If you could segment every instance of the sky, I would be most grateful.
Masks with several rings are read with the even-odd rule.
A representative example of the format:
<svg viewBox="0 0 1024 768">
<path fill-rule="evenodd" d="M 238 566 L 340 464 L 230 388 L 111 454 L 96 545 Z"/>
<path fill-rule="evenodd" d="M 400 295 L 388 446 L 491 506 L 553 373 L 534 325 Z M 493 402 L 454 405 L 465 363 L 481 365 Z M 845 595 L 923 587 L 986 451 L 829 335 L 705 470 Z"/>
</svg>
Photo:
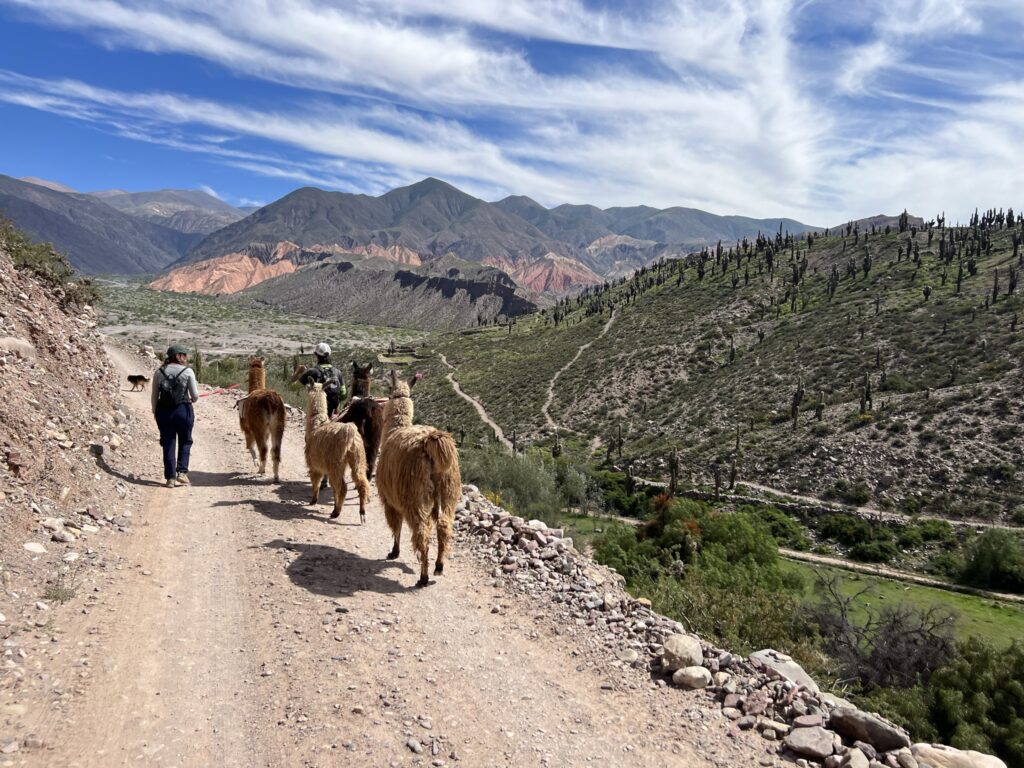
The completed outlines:
<svg viewBox="0 0 1024 768">
<path fill-rule="evenodd" d="M 433 175 L 487 200 L 523 193 L 548 206 L 560 204 L 683 206 L 758 217 L 786 216 L 821 226 L 879 213 L 945 214 L 962 221 L 976 208 L 1024 207 L 1024 0 L 658 0 L 630 2 L 558 0 L 0 0 L 0 174 L 49 178 L 79 190 L 203 188 L 234 205 L 264 205 L 303 185 L 375 195 Z"/>
</svg>

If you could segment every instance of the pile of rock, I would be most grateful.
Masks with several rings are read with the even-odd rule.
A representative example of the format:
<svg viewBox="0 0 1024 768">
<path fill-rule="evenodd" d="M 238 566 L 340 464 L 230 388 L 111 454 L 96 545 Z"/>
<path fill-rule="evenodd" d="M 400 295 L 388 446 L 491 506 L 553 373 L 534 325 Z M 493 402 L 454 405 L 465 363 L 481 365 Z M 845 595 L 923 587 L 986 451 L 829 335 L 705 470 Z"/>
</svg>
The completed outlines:
<svg viewBox="0 0 1024 768">
<path fill-rule="evenodd" d="M 492 563 L 494 577 L 504 578 L 510 589 L 537 599 L 547 594 L 572 626 L 592 630 L 596 639 L 622 661 L 651 670 L 659 684 L 704 691 L 720 705 L 722 714 L 742 730 L 755 729 L 782 756 L 807 766 L 811 760 L 835 768 L 1007 768 L 998 758 L 936 745 L 914 744 L 903 730 L 873 714 L 860 711 L 849 702 L 820 690 L 814 680 L 791 658 L 768 648 L 744 658 L 708 644 L 686 631 L 680 623 L 652 611 L 650 601 L 627 594 L 622 576 L 579 553 L 563 530 L 550 528 L 543 522 L 515 516 L 488 501 L 475 486 L 467 485 L 456 513 L 456 529 L 461 538 Z"/>
</svg>

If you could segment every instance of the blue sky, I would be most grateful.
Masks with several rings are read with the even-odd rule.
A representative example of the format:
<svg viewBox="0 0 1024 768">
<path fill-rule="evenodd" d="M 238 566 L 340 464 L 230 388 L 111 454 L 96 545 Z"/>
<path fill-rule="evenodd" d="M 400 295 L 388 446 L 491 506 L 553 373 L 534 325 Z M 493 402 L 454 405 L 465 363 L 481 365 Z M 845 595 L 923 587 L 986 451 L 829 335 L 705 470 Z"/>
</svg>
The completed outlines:
<svg viewBox="0 0 1024 768">
<path fill-rule="evenodd" d="M 0 174 L 49 178 L 81 190 L 207 187 L 234 205 L 269 202 L 302 185 L 375 194 L 432 174 L 486 199 L 524 193 L 547 205 L 563 203 L 678 205 L 756 216 L 788 216 L 823 225 L 906 207 L 917 214 L 964 218 L 976 207 L 1024 207 L 1024 3 L 1019 0 L 792 0 L 585 2 L 581 0 L 348 0 L 88 0 L 0 0 Z"/>
</svg>

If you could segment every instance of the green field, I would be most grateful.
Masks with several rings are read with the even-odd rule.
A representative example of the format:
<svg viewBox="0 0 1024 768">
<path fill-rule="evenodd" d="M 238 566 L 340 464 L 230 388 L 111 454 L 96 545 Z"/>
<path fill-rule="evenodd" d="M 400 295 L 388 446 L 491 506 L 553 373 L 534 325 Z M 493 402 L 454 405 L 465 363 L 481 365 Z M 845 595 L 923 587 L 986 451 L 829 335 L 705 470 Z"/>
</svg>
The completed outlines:
<svg viewBox="0 0 1024 768">
<path fill-rule="evenodd" d="M 815 600 L 817 596 L 815 576 L 819 573 L 835 574 L 843 578 L 843 594 L 852 595 L 869 585 L 871 591 L 863 596 L 861 605 L 872 604 L 876 609 L 881 605 L 896 605 L 902 602 L 909 602 L 919 608 L 945 607 L 957 613 L 957 637 L 961 639 L 977 636 L 1000 648 L 1007 648 L 1013 640 L 1024 636 L 1024 607 L 923 586 L 903 583 L 891 580 L 793 561 L 783 561 L 782 568 L 804 575 L 805 586 L 804 597 L 808 600 Z M 863 618 L 865 614 L 862 609 L 856 618 Z"/>
</svg>

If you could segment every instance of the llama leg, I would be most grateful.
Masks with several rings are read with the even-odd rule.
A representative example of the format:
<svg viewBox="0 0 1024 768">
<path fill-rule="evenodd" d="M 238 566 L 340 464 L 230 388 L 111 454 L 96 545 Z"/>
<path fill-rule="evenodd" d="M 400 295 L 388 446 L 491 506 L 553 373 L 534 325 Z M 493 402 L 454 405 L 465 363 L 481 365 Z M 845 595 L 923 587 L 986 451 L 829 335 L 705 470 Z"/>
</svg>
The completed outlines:
<svg viewBox="0 0 1024 768">
<path fill-rule="evenodd" d="M 452 522 L 450 518 L 441 515 L 438 519 L 437 524 L 437 535 L 438 545 L 437 558 L 434 571 L 435 575 L 443 574 L 445 561 L 452 537 Z"/>
<path fill-rule="evenodd" d="M 421 520 L 420 525 L 413 530 L 413 544 L 420 562 L 420 577 L 416 586 L 420 588 L 429 584 L 428 571 L 429 549 L 429 544 L 433 526 L 433 520 Z"/>
<path fill-rule="evenodd" d="M 357 489 L 359 500 L 359 507 L 360 523 L 365 524 L 366 519 L 365 506 L 370 493 L 369 485 L 364 478 L 356 482 Z"/>
<path fill-rule="evenodd" d="M 254 435 L 245 422 L 242 422 L 242 428 L 246 442 L 246 447 L 250 454 L 254 463 L 254 467 L 259 467 L 259 459 L 256 447 L 256 440 Z"/>
<path fill-rule="evenodd" d="M 384 508 L 386 521 L 393 534 L 394 542 L 391 552 L 387 555 L 387 559 L 391 560 L 399 558 L 400 552 L 400 536 L 403 522 L 402 517 L 399 511 L 385 503 Z"/>
<path fill-rule="evenodd" d="M 335 501 L 334 508 L 329 518 L 335 519 L 340 516 L 347 491 L 347 486 L 344 479 L 343 470 L 330 478 L 331 486 L 335 496 Z"/>
<path fill-rule="evenodd" d="M 272 458 L 274 482 L 280 483 L 279 472 L 281 457 L 281 449 L 283 440 L 284 424 L 283 419 L 277 419 L 273 425 L 272 444 L 271 454 Z"/>
<path fill-rule="evenodd" d="M 263 431 L 257 435 L 257 443 L 259 451 L 258 474 L 261 475 L 265 474 L 268 454 L 268 443 L 266 431 Z"/>
<path fill-rule="evenodd" d="M 310 469 L 310 478 L 312 489 L 312 498 L 310 504 L 315 506 L 318 502 L 318 501 L 323 475 L 319 470 Z"/>
</svg>

